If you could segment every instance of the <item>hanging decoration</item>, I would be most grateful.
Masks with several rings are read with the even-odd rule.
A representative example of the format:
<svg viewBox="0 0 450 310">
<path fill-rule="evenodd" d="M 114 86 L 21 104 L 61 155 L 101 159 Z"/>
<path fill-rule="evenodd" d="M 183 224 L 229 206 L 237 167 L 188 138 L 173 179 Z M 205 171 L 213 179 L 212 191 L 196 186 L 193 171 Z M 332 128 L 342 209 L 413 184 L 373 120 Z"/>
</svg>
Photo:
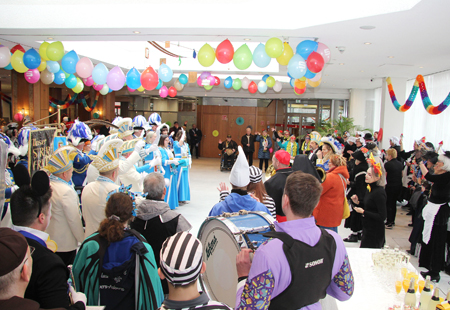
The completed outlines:
<svg viewBox="0 0 450 310">
<path fill-rule="evenodd" d="M 74 94 L 72 97 L 69 93 L 64 101 L 60 100 L 57 99 L 51 96 L 49 96 L 49 105 L 54 108 L 58 108 L 59 105 L 60 109 L 65 109 L 71 105 L 82 103 L 84 107 L 87 112 L 91 112 L 95 107 L 98 101 L 100 94 L 101 93 L 97 92 L 92 107 L 89 107 L 86 100 L 89 99 L 90 95 L 86 95 L 86 96 L 82 93 L 78 94 Z"/>
<path fill-rule="evenodd" d="M 185 56 L 177 55 L 173 53 L 169 52 L 169 51 L 162 47 L 157 43 L 154 41 L 148 41 L 148 43 L 161 52 L 169 56 L 176 58 L 186 58 Z M 195 53 L 195 50 L 194 51 Z"/>
<path fill-rule="evenodd" d="M 433 115 L 437 115 L 443 112 L 450 104 L 450 92 L 448 95 L 444 100 L 444 101 L 437 106 L 435 106 L 432 104 L 427 92 L 423 76 L 418 74 L 414 83 L 413 87 L 409 96 L 404 105 L 400 105 L 395 95 L 390 76 L 386 80 L 388 88 L 392 103 L 397 110 L 401 112 L 405 112 L 410 109 L 420 89 L 421 96 L 423 105 L 425 109 L 429 114 Z"/>
</svg>

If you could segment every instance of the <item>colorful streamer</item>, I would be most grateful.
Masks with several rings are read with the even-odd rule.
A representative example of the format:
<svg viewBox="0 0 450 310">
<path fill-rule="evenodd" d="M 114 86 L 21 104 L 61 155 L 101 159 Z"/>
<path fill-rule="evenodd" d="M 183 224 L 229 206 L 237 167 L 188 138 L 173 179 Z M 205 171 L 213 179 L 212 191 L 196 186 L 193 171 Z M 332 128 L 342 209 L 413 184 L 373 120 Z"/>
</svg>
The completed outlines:
<svg viewBox="0 0 450 310">
<path fill-rule="evenodd" d="M 69 94 L 64 101 L 56 99 L 51 96 L 49 98 L 49 103 L 51 107 L 56 108 L 60 107 L 60 109 L 65 109 L 71 105 L 75 104 L 79 104 L 82 103 L 86 111 L 91 112 L 95 107 L 98 101 L 99 97 L 99 92 L 97 92 L 92 107 L 89 107 L 85 99 L 89 99 L 90 95 L 85 95 L 81 93 L 80 94 L 75 94 L 72 98 L 70 94 Z M 78 100 L 77 97 L 79 95 L 80 98 Z"/>
<path fill-rule="evenodd" d="M 388 88 L 392 103 L 397 110 L 401 112 L 405 112 L 409 110 L 413 103 L 416 97 L 419 90 L 421 95 L 423 105 L 425 109 L 429 114 L 433 115 L 437 115 L 443 112 L 450 104 L 450 92 L 443 102 L 436 106 L 432 104 L 427 92 L 423 76 L 419 75 L 417 76 L 410 94 L 404 105 L 400 105 L 395 95 L 391 81 L 390 76 L 385 80 L 388 84 Z"/>
</svg>

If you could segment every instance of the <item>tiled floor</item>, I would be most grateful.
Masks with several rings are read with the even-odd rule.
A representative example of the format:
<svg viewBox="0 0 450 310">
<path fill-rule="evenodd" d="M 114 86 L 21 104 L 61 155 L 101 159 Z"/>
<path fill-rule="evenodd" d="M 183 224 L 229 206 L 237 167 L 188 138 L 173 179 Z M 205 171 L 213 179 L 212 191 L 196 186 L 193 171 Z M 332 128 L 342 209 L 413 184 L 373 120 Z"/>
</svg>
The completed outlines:
<svg viewBox="0 0 450 310">
<path fill-rule="evenodd" d="M 192 168 L 190 171 L 191 197 L 191 202 L 177 208 L 177 211 L 184 215 L 193 226 L 192 233 L 197 235 L 199 229 L 204 220 L 207 216 L 213 205 L 219 201 L 219 196 L 217 188 L 220 182 L 226 182 L 229 186 L 229 171 L 220 172 L 219 167 L 219 159 L 204 158 L 193 159 Z M 410 244 L 408 240 L 411 228 L 406 225 L 410 223 L 411 217 L 406 215 L 406 210 L 398 206 L 396 225 L 392 230 L 386 230 L 386 236 L 387 244 L 391 247 L 399 247 L 400 251 L 409 249 Z M 444 298 L 450 286 L 449 283 L 450 277 L 441 271 L 441 279 L 439 283 Z M 343 224 L 339 228 L 339 233 L 343 239 L 351 233 L 351 231 L 343 227 Z M 421 271 L 424 268 L 418 268 L 418 258 L 412 257 L 411 261 L 413 265 Z M 359 243 L 346 243 L 346 247 L 359 247 Z M 260 160 L 256 160 L 253 165 L 258 165 Z"/>
</svg>

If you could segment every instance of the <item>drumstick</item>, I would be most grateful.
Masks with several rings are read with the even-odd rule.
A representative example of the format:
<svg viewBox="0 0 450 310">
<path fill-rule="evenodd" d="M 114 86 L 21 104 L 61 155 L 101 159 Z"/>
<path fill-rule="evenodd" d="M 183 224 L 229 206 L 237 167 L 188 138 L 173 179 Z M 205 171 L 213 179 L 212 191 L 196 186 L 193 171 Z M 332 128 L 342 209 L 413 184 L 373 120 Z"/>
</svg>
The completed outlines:
<svg viewBox="0 0 450 310">
<path fill-rule="evenodd" d="M 251 263 L 253 261 L 254 253 L 253 251 L 249 253 L 250 261 Z"/>
</svg>

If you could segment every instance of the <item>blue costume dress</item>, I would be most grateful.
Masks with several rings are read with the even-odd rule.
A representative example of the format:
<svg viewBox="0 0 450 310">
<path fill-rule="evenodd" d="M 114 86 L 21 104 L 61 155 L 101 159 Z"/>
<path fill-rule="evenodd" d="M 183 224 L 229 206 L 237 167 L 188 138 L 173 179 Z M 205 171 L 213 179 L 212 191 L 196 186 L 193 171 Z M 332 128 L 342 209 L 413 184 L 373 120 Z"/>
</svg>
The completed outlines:
<svg viewBox="0 0 450 310">
<path fill-rule="evenodd" d="M 176 158 L 186 159 L 188 162 L 185 164 L 181 164 L 177 166 L 178 184 L 177 183 L 178 197 L 178 201 L 190 201 L 190 197 L 189 174 L 189 164 L 191 156 L 190 153 L 189 146 L 185 141 L 181 147 L 179 143 L 180 142 L 176 141 L 174 143 L 174 152 Z"/>
<path fill-rule="evenodd" d="M 12 194 L 16 187 L 13 174 L 11 170 L 9 169 L 5 169 L 5 181 L 6 185 L 5 192 L 5 200 L 3 208 L 0 214 L 0 222 L 4 219 L 6 215 L 10 205 L 10 198 Z"/>
<path fill-rule="evenodd" d="M 88 170 L 89 165 L 92 161 L 88 155 L 83 153 L 82 151 L 78 150 L 78 153 L 74 159 L 73 164 L 73 173 L 72 180 L 75 186 L 83 186 L 86 178 L 87 168 Z"/>
<path fill-rule="evenodd" d="M 164 170 L 164 178 L 169 180 L 169 186 L 166 186 L 166 194 L 164 200 L 167 204 L 168 203 L 171 209 L 176 209 L 178 206 L 177 175 L 177 169 L 176 165 L 170 164 L 167 162 L 174 159 L 174 156 L 171 150 L 162 147 L 158 147 L 161 154 L 162 162 L 162 166 Z"/>
</svg>

